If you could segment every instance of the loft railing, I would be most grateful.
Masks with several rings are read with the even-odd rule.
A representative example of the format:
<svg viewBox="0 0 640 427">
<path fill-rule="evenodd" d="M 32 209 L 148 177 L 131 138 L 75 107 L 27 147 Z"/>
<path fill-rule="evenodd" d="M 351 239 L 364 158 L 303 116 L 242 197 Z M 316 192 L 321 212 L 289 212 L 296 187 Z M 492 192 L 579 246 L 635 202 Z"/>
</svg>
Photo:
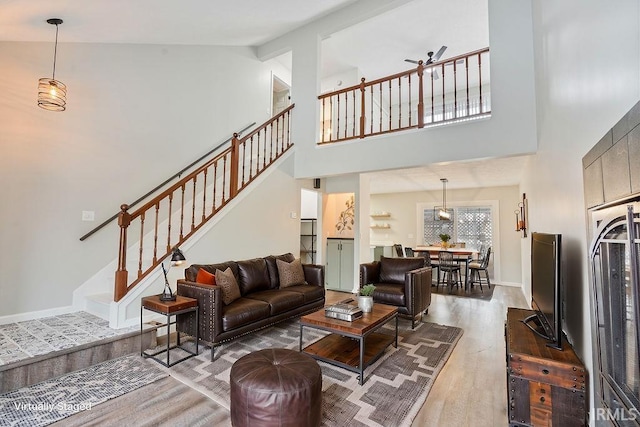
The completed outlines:
<svg viewBox="0 0 640 427">
<path fill-rule="evenodd" d="M 320 132 L 318 144 L 327 144 L 376 135 L 456 121 L 469 120 L 488 116 L 491 112 L 489 68 L 489 48 L 486 48 L 427 65 L 421 62 L 413 69 L 369 82 L 362 78 L 360 84 L 329 93 L 323 94 L 318 97 L 320 104 Z"/>
<path fill-rule="evenodd" d="M 129 206 L 123 203 L 118 218 L 120 234 L 118 265 L 115 277 L 114 301 L 119 301 L 144 278 L 158 267 L 161 262 L 171 253 L 173 247 L 181 245 L 235 197 L 293 145 L 290 139 L 290 118 L 292 105 L 240 139 L 236 133 L 227 148 L 133 212 L 129 212 Z M 137 241 L 129 247 L 128 236 L 132 231 Z M 134 253 L 133 264 L 128 264 L 129 253 Z M 128 268 L 136 271 L 130 279 Z"/>
</svg>

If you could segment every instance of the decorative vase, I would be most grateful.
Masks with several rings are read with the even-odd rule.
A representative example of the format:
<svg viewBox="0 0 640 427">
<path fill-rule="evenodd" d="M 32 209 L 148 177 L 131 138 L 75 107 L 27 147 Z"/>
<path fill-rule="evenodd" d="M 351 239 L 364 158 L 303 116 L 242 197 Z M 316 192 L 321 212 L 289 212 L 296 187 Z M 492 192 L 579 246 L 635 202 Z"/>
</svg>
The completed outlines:
<svg viewBox="0 0 640 427">
<path fill-rule="evenodd" d="M 373 297 L 371 296 L 358 296 L 358 306 L 364 313 L 368 313 L 372 311 L 373 303 Z"/>
<path fill-rule="evenodd" d="M 449 245 L 448 242 L 442 241 L 441 246 L 441 247 L 445 249 L 448 248 Z"/>
</svg>

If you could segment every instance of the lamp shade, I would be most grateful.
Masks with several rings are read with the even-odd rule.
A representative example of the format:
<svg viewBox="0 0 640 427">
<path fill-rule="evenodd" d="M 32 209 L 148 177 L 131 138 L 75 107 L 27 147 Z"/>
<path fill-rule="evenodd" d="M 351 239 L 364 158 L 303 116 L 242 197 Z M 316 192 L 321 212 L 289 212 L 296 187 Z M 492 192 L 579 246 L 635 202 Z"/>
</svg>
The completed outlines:
<svg viewBox="0 0 640 427">
<path fill-rule="evenodd" d="M 38 106 L 44 109 L 52 111 L 64 111 L 66 108 L 66 99 L 67 89 L 65 84 L 51 78 L 40 78 L 38 86 Z"/>
<path fill-rule="evenodd" d="M 186 258 L 180 249 L 174 247 L 171 259 L 171 265 L 173 266 L 177 266 L 182 264 L 186 259 Z"/>
</svg>

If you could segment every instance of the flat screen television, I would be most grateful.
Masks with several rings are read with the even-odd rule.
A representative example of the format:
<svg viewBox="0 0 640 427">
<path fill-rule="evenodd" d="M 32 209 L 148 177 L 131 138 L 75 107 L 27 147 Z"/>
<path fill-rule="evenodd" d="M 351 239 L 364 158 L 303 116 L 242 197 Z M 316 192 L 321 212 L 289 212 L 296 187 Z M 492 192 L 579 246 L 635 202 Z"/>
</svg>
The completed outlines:
<svg viewBox="0 0 640 427">
<path fill-rule="evenodd" d="M 562 291 L 562 267 L 561 234 L 555 234 L 533 232 L 531 236 L 531 285 L 532 299 L 531 304 L 535 314 L 522 321 L 533 331 L 549 341 L 548 346 L 558 349 L 562 349 L 562 303 L 561 299 Z"/>
</svg>

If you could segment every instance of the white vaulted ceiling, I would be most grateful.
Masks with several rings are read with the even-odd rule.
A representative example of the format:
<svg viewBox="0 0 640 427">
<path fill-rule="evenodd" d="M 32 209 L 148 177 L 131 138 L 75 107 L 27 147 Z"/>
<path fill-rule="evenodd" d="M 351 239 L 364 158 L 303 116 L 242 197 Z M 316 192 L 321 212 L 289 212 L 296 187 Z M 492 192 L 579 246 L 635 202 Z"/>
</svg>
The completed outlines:
<svg viewBox="0 0 640 427">
<path fill-rule="evenodd" d="M 26 41 L 53 42 L 54 32 L 45 19 L 56 17 L 64 19 L 59 36 L 59 43 L 114 43 L 257 46 L 353 3 L 366 0 L 234 0 L 137 0 L 133 1 L 117 0 L 0 0 L 0 41 Z M 322 75 L 326 76 L 357 68 L 360 75 L 372 79 L 412 68 L 404 59 L 425 59 L 427 51 L 448 45 L 443 59 L 489 46 L 487 0 L 412 0 L 384 14 L 371 18 L 331 35 L 322 42 Z M 524 158 L 488 159 L 472 162 L 428 165 L 423 167 L 370 174 L 373 193 L 440 189 L 440 177 L 449 177 L 449 188 L 466 188 L 519 184 Z"/>
<path fill-rule="evenodd" d="M 60 42 L 165 44 L 254 46 L 263 43 L 303 25 L 350 3 L 356 0 L 317 0 L 311 1 L 289 0 L 188 0 L 184 1 L 166 0 L 89 0 L 85 1 L 69 0 L 0 0 L 0 41 L 51 41 L 51 28 L 45 22 L 47 18 L 57 17 L 65 20 L 60 32 Z"/>
</svg>

